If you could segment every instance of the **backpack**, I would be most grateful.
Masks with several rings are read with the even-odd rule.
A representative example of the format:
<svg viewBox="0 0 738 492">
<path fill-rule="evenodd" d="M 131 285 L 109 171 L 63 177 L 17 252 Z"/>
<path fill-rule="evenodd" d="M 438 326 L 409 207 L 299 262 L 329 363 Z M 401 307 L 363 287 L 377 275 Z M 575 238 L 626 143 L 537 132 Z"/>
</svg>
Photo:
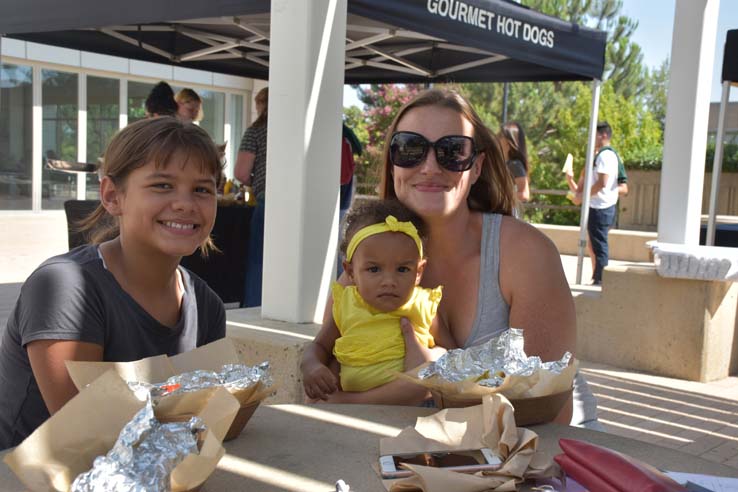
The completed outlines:
<svg viewBox="0 0 738 492">
<path fill-rule="evenodd" d="M 616 156 L 618 160 L 618 170 L 617 183 L 620 184 L 627 183 L 628 179 L 626 171 L 623 162 L 615 149 L 609 146 L 603 146 L 595 156 L 595 161 L 603 151 L 608 150 L 612 151 Z"/>
<path fill-rule="evenodd" d="M 353 154 L 350 142 L 346 137 L 342 137 L 341 154 L 341 167 L 340 184 L 343 185 L 348 184 L 353 176 L 355 165 Z"/>
</svg>

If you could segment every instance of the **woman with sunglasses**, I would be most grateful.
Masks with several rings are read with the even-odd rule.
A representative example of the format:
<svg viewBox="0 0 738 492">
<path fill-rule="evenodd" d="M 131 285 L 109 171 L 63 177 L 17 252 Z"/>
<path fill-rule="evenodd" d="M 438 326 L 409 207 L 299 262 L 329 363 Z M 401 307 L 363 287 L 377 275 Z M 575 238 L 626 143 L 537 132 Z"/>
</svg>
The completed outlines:
<svg viewBox="0 0 738 492">
<path fill-rule="evenodd" d="M 382 199 L 397 199 L 420 216 L 429 229 L 428 260 L 421 286 L 444 285 L 444 296 L 438 308 L 440 339 L 453 339 L 459 348 L 480 344 L 512 327 L 524 329 L 526 352 L 546 360 L 560 359 L 565 351 L 575 352 L 576 326 L 574 305 L 555 245 L 536 229 L 512 217 L 515 198 L 512 181 L 497 141 L 465 99 L 452 91 L 429 90 L 419 95 L 400 110 L 389 129 L 380 192 Z M 318 338 L 307 347 L 302 363 L 303 377 L 321 381 L 324 392 L 315 397 L 333 402 L 418 404 L 428 397 L 423 389 L 399 379 L 362 393 L 340 392 L 326 365 L 332 357 Z M 572 405 L 567 403 L 556 421 L 568 423 L 571 417 Z M 405 353 L 422 353 L 428 361 L 440 354 L 422 348 Z M 403 328 L 406 344 L 418 344 L 406 324 Z M 406 357 L 405 368 L 409 369 L 424 361 Z M 332 324 L 329 300 L 323 328 Z M 590 405 L 588 418 L 596 419 L 596 407 Z"/>
</svg>

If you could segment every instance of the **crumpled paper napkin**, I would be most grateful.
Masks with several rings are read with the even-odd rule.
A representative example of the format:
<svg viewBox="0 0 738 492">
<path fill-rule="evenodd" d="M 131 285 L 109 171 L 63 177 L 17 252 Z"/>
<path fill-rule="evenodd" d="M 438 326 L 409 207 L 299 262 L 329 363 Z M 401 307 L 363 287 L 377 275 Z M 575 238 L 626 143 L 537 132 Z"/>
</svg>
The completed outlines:
<svg viewBox="0 0 738 492">
<path fill-rule="evenodd" d="M 550 457 L 537 451 L 538 435 L 529 429 L 516 427 L 512 405 L 503 395 L 495 394 L 483 397 L 481 405 L 470 407 L 445 409 L 427 417 L 419 417 L 414 427 L 406 427 L 397 437 L 380 439 L 380 454 L 384 455 L 491 448 L 502 460 L 504 465 L 498 470 L 471 474 L 459 473 L 444 469 L 415 465 L 405 465 L 415 473 L 412 477 L 393 480 L 383 480 L 383 484 L 389 492 L 445 492 L 452 490 L 457 492 L 516 491 L 517 485 L 528 479 L 560 476 L 560 470 Z"/>
</svg>

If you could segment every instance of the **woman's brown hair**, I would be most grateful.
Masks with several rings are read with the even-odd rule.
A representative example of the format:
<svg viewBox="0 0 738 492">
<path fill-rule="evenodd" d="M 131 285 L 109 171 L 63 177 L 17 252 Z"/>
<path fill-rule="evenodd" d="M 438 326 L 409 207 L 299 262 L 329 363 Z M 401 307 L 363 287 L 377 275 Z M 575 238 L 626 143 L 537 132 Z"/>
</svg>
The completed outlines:
<svg viewBox="0 0 738 492">
<path fill-rule="evenodd" d="M 210 173 L 216 178 L 216 185 L 220 185 L 223 175 L 222 167 L 216 146 L 206 131 L 196 125 L 182 123 L 173 117 L 163 116 L 135 122 L 122 129 L 114 135 L 107 147 L 98 173 L 100 177 L 109 177 L 117 188 L 124 189 L 129 175 L 135 170 L 151 162 L 158 168 L 165 167 L 177 152 L 187 156 L 183 166 L 190 162 L 198 163 L 203 171 Z M 94 212 L 76 224 L 76 230 L 88 233 L 91 243 L 98 244 L 119 235 L 119 224 L 117 218 L 110 215 L 101 203 Z M 202 254 L 207 255 L 208 251 L 215 248 L 210 236 L 201 246 Z"/>
<path fill-rule="evenodd" d="M 384 199 L 396 198 L 392 173 L 392 165 L 389 160 L 389 144 L 398 124 L 405 114 L 415 108 L 433 106 L 450 109 L 464 116 L 473 126 L 474 132 L 473 137 L 477 152 L 484 155 L 480 176 L 472 186 L 467 201 L 470 210 L 511 215 L 515 205 L 515 197 L 512 178 L 504 160 L 499 143 L 496 138 L 484 124 L 467 100 L 455 91 L 448 90 L 430 89 L 419 94 L 399 110 L 387 132 L 383 154 L 383 166 L 380 187 L 380 197 Z"/>
</svg>

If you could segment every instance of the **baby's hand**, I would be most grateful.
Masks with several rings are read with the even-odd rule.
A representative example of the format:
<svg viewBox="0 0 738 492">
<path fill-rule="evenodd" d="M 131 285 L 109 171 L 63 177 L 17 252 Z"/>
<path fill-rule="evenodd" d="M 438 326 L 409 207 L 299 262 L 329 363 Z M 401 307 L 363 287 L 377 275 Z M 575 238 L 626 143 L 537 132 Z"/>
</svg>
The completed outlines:
<svg viewBox="0 0 738 492">
<path fill-rule="evenodd" d="M 311 399 L 315 400 L 319 399 L 324 400 L 331 394 L 338 390 L 337 379 L 334 373 L 326 366 L 322 364 L 317 364 L 308 370 L 303 372 L 303 384 L 306 395 Z"/>
</svg>

